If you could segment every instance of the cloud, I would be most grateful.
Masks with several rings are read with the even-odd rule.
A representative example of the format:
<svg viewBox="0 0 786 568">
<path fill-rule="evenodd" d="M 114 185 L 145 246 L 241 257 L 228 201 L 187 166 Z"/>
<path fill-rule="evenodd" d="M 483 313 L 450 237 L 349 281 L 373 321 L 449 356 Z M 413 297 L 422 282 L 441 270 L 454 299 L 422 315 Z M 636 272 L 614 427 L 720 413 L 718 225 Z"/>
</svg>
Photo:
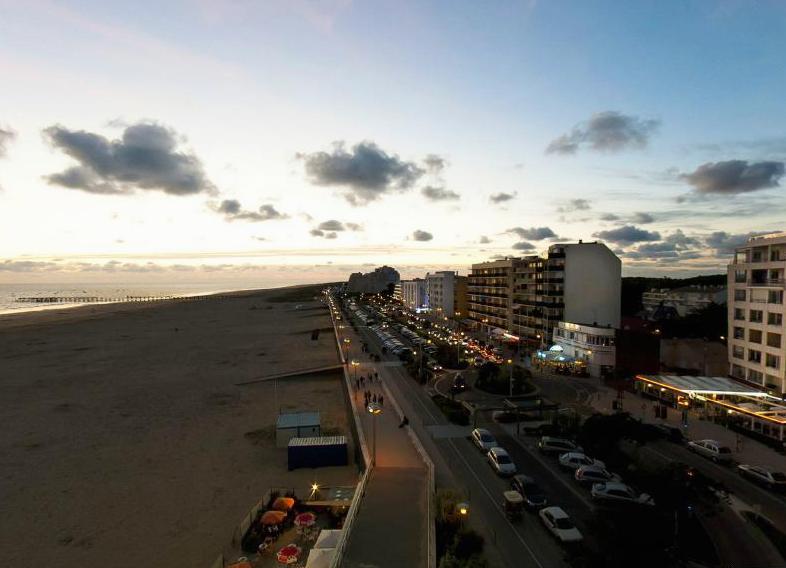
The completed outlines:
<svg viewBox="0 0 786 568">
<path fill-rule="evenodd" d="M 344 224 L 337 220 L 330 220 L 322 222 L 318 225 L 317 229 L 324 231 L 344 231 L 345 228 Z"/>
<path fill-rule="evenodd" d="M 497 204 L 505 202 L 512 200 L 517 196 L 517 192 L 509 193 L 501 192 L 493 194 L 488 198 L 491 203 Z"/>
<path fill-rule="evenodd" d="M 16 138 L 16 132 L 8 127 L 0 127 L 0 158 L 5 157 L 7 153 L 7 149 L 9 144 Z"/>
<path fill-rule="evenodd" d="M 347 229 L 354 232 L 362 231 L 363 229 L 363 225 L 356 223 L 351 222 L 347 222 L 344 224 Z"/>
<path fill-rule="evenodd" d="M 259 207 L 258 211 L 251 211 L 242 209 L 241 203 L 235 199 L 222 200 L 219 205 L 210 205 L 217 212 L 224 215 L 226 220 L 230 222 L 240 220 L 255 222 L 260 222 L 274 220 L 281 220 L 289 218 L 289 216 L 276 210 L 274 206 L 270 204 L 265 204 Z"/>
<path fill-rule="evenodd" d="M 678 229 L 675 232 L 665 237 L 664 240 L 667 243 L 673 244 L 676 248 L 682 250 L 694 246 L 701 246 L 701 240 L 695 237 L 690 237 L 685 235 L 682 230 Z"/>
<path fill-rule="evenodd" d="M 533 250 L 536 248 L 532 243 L 524 241 L 520 241 L 511 246 L 513 247 L 512 248 L 516 250 L 529 251 Z"/>
<path fill-rule="evenodd" d="M 521 227 L 515 227 L 505 232 L 514 233 L 521 239 L 542 240 L 558 236 L 548 227 L 532 227 L 528 229 L 525 229 Z"/>
<path fill-rule="evenodd" d="M 428 154 L 423 161 L 427 171 L 433 175 L 439 175 L 444 169 L 447 165 L 447 161 L 444 157 L 434 154 Z"/>
<path fill-rule="evenodd" d="M 655 231 L 647 231 L 630 225 L 626 225 L 615 229 L 602 231 L 594 233 L 593 236 L 601 239 L 620 244 L 630 244 L 640 242 L 645 242 L 658 241 L 661 237 L 659 233 Z"/>
<path fill-rule="evenodd" d="M 366 141 L 357 144 L 347 151 L 343 142 L 336 143 L 332 152 L 299 153 L 295 156 L 304 162 L 305 171 L 312 183 L 322 186 L 339 186 L 344 188 L 343 197 L 353 205 L 365 205 L 388 193 L 405 191 L 411 188 L 424 173 L 424 170 L 412 162 L 403 161 L 395 154 L 389 155 L 372 142 Z"/>
<path fill-rule="evenodd" d="M 321 237 L 327 239 L 336 239 L 338 234 L 334 231 L 326 231 L 319 229 L 313 229 L 308 233 L 315 237 Z"/>
<path fill-rule="evenodd" d="M 607 152 L 617 152 L 628 149 L 640 149 L 646 147 L 650 138 L 658 129 L 660 121 L 651 119 L 645 120 L 632 115 L 627 115 L 614 111 L 606 111 L 594 114 L 588 121 L 576 125 L 570 132 L 555 139 L 548 145 L 546 152 L 567 155 L 575 154 L 581 148 Z"/>
<path fill-rule="evenodd" d="M 632 222 L 640 224 L 648 224 L 654 222 L 655 218 L 651 214 L 643 212 L 635 212 L 632 217 Z"/>
<path fill-rule="evenodd" d="M 715 249 L 716 255 L 725 255 L 733 253 L 735 249 L 746 244 L 749 238 L 768 233 L 766 232 L 752 232 L 740 234 L 731 234 L 724 231 L 716 231 L 707 236 L 705 240 L 706 247 Z"/>
<path fill-rule="evenodd" d="M 566 205 L 561 206 L 557 208 L 557 212 L 565 213 L 577 211 L 587 210 L 591 209 L 590 201 L 580 198 L 569 200 Z"/>
<path fill-rule="evenodd" d="M 478 242 L 480 243 L 478 244 L 488 244 L 492 242 L 487 236 L 481 236 Z"/>
<path fill-rule="evenodd" d="M 52 126 L 44 130 L 45 137 L 53 147 L 62 151 L 77 161 L 79 165 L 71 167 L 62 172 L 44 177 L 51 184 L 98 194 L 128 194 L 137 189 L 161 191 L 173 195 L 190 195 L 200 193 L 215 194 L 215 188 L 205 175 L 201 162 L 195 155 L 177 150 L 178 136 L 175 131 L 155 123 L 141 122 L 125 128 L 120 139 L 110 140 L 101 135 L 84 131 L 74 131 L 59 125 Z"/>
<path fill-rule="evenodd" d="M 680 179 L 686 180 L 699 194 L 723 194 L 727 195 L 745 193 L 779 186 L 779 180 L 784 174 L 784 163 L 777 161 L 750 162 L 743 160 L 729 160 L 717 162 L 709 162 L 701 165 L 692 173 L 679 175 Z"/>
<path fill-rule="evenodd" d="M 412 239 L 415 241 L 423 242 L 427 241 L 431 241 L 433 239 L 433 235 L 427 231 L 419 230 L 415 230 L 412 235 Z"/>
<path fill-rule="evenodd" d="M 602 221 L 616 221 L 620 219 L 618 215 L 610 213 L 604 213 L 598 218 Z"/>
<path fill-rule="evenodd" d="M 422 195 L 432 201 L 460 200 L 460 195 L 443 187 L 433 186 L 426 186 L 421 191 Z"/>
</svg>

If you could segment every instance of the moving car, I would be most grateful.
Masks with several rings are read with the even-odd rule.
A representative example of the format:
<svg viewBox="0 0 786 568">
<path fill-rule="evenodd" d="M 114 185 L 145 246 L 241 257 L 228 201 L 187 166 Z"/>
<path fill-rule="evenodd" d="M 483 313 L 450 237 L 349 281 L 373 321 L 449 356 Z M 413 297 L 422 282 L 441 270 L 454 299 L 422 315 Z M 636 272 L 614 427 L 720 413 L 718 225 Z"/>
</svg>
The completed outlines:
<svg viewBox="0 0 786 568">
<path fill-rule="evenodd" d="M 459 372 L 454 378 L 453 383 L 450 390 L 452 394 L 456 394 L 461 393 L 467 390 L 467 386 L 466 381 L 462 375 Z"/>
<path fill-rule="evenodd" d="M 475 428 L 471 434 L 471 438 L 474 444 L 480 449 L 484 451 L 487 451 L 498 445 L 495 439 L 488 430 L 481 428 Z"/>
<path fill-rule="evenodd" d="M 487 454 L 487 459 L 492 468 L 500 476 L 511 476 L 515 474 L 517 470 L 515 465 L 506 450 L 500 447 L 492 447 Z"/>
<path fill-rule="evenodd" d="M 654 505 L 654 501 L 651 496 L 645 493 L 638 494 L 630 487 L 624 483 L 616 482 L 606 482 L 602 483 L 597 483 L 592 486 L 591 494 L 592 498 L 601 501 Z"/>
<path fill-rule="evenodd" d="M 760 466 L 744 464 L 739 464 L 737 468 L 738 473 L 743 476 L 770 489 L 782 490 L 786 489 L 786 474 Z"/>
<path fill-rule="evenodd" d="M 583 538 L 581 532 L 575 527 L 570 518 L 564 510 L 559 507 L 547 507 L 539 511 L 539 515 L 546 528 L 557 538 L 564 543 L 569 543 L 580 542 Z"/>
<path fill-rule="evenodd" d="M 546 506 L 547 500 L 542 490 L 537 484 L 533 478 L 522 474 L 513 475 L 511 482 L 511 487 L 523 496 L 525 507 L 532 510 L 539 509 Z"/>
<path fill-rule="evenodd" d="M 616 482 L 620 482 L 621 478 L 616 474 L 610 472 L 603 467 L 596 465 L 586 465 L 578 468 L 575 473 L 574 477 L 579 483 L 590 484 L 612 481 Z"/>
<path fill-rule="evenodd" d="M 543 453 L 558 453 L 560 454 L 568 452 L 583 452 L 582 448 L 569 440 L 547 436 L 543 436 L 538 443 L 539 450 Z"/>
<path fill-rule="evenodd" d="M 706 439 L 708 440 L 689 441 L 687 446 L 689 450 L 704 456 L 717 463 L 721 462 L 726 463 L 730 462 L 732 459 L 731 451 L 728 447 L 722 446 L 718 441 Z"/>
<path fill-rule="evenodd" d="M 587 466 L 591 465 L 598 466 L 602 468 L 605 467 L 605 463 L 599 460 L 596 460 L 588 456 L 581 452 L 567 452 L 559 456 L 559 463 L 561 467 L 568 469 L 575 470 L 582 466 Z"/>
</svg>

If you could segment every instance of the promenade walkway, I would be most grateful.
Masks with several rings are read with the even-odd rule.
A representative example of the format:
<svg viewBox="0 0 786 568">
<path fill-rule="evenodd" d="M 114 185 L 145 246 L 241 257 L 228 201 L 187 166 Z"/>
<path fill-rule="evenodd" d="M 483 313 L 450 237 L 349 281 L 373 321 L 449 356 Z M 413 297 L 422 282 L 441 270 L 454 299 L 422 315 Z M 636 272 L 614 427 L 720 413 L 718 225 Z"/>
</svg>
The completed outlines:
<svg viewBox="0 0 786 568">
<path fill-rule="evenodd" d="M 368 483 L 344 553 L 342 567 L 355 568 L 386 567 L 428 567 L 429 537 L 428 469 L 405 428 L 399 428 L 400 418 L 389 391 L 383 388 L 384 375 L 389 366 L 369 361 L 367 355 L 359 353 L 362 339 L 346 327 L 341 337 L 351 339 L 350 360 L 356 357 L 361 364 L 356 370 L 357 377 L 378 373 L 380 379 L 372 382 L 367 379 L 359 391 L 354 388 L 355 369 L 351 369 L 352 387 L 350 391 L 352 402 L 361 417 L 361 426 L 370 451 L 373 457 L 376 437 L 376 466 L 372 469 Z M 383 413 L 373 416 L 367 412 L 363 393 L 366 389 L 383 398 Z"/>
</svg>

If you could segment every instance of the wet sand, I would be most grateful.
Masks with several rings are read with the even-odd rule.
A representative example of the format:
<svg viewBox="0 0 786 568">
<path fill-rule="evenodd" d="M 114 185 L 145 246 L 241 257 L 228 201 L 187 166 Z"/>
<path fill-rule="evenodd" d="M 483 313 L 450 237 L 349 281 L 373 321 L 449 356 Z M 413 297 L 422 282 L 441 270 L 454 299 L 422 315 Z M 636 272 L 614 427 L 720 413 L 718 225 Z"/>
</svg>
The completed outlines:
<svg viewBox="0 0 786 568">
<path fill-rule="evenodd" d="M 0 317 L 0 538 L 0 556 L 8 566 L 55 566 L 64 568 L 107 565 L 122 567 L 208 566 L 227 547 L 237 523 L 270 487 L 306 488 L 314 480 L 324 484 L 351 484 L 357 479 L 355 466 L 286 472 L 286 449 L 275 449 L 274 424 L 278 408 L 320 410 L 323 430 L 351 435 L 340 373 L 281 380 L 241 387 L 235 383 L 273 373 L 332 365 L 339 362 L 327 309 L 304 293 L 290 290 L 247 292 L 208 301 L 90 306 Z M 313 329 L 324 329 L 317 341 L 310 340 Z"/>
</svg>

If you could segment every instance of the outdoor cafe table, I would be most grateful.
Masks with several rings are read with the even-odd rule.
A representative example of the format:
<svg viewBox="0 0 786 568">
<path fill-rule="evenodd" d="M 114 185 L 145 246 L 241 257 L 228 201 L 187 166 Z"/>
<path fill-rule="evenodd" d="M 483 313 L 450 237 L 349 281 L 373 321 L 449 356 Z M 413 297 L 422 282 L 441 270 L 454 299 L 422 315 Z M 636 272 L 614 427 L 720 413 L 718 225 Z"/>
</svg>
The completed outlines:
<svg viewBox="0 0 786 568">
<path fill-rule="evenodd" d="M 301 548 L 293 544 L 290 544 L 283 547 L 278 551 L 277 556 L 277 561 L 282 564 L 288 565 L 297 563 L 298 559 L 302 552 Z"/>
</svg>

